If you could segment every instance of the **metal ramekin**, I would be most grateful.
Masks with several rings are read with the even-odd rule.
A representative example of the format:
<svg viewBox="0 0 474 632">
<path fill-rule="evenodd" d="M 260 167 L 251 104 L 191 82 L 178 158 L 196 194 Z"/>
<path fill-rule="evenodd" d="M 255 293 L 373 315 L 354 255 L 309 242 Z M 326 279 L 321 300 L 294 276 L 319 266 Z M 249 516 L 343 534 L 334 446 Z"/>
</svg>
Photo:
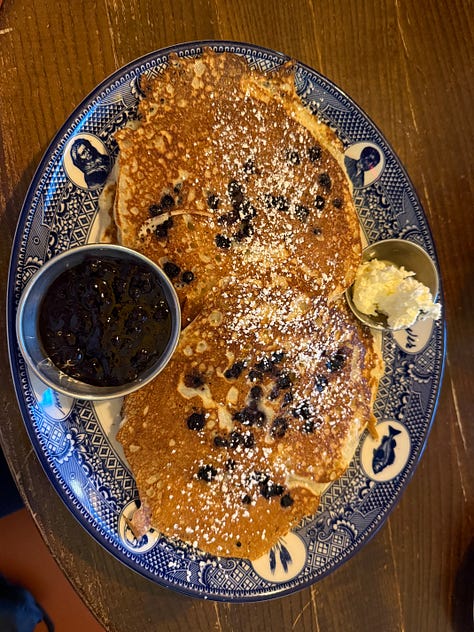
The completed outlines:
<svg viewBox="0 0 474 632">
<path fill-rule="evenodd" d="M 161 268 L 143 255 L 133 250 L 121 246 L 109 244 L 89 244 L 74 248 L 52 258 L 30 279 L 21 296 L 16 317 L 16 333 L 21 352 L 29 367 L 40 380 L 53 389 L 62 393 L 76 398 L 88 400 L 102 400 L 121 397 L 134 391 L 150 381 L 160 373 L 171 357 L 177 345 L 180 333 L 181 313 L 178 298 L 171 282 Z M 75 266 L 91 256 L 105 256 L 131 260 L 145 265 L 157 276 L 171 315 L 171 335 L 163 353 L 153 365 L 133 381 L 119 386 L 96 386 L 82 382 L 67 375 L 55 366 L 44 351 L 39 334 L 39 313 L 42 300 L 47 290 L 57 277 L 68 268 Z"/>
<path fill-rule="evenodd" d="M 373 243 L 362 251 L 362 263 L 375 259 L 387 261 L 399 267 L 403 266 L 406 270 L 414 272 L 416 280 L 428 287 L 434 300 L 435 300 L 439 290 L 439 274 L 433 261 L 426 251 L 419 245 L 404 239 L 388 239 Z M 346 292 L 346 298 L 349 306 L 356 317 L 362 322 L 372 328 L 380 330 L 394 330 L 387 325 L 387 317 L 383 314 L 372 315 L 363 313 L 358 310 L 353 301 L 353 285 Z"/>
</svg>

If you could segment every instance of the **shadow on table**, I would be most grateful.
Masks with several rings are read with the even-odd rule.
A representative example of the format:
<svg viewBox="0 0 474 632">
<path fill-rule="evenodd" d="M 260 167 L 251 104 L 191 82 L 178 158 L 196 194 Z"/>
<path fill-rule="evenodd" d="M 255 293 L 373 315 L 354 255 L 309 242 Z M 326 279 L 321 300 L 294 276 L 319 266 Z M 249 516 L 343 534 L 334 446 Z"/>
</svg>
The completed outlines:
<svg viewBox="0 0 474 632">
<path fill-rule="evenodd" d="M 0 447 L 0 518 L 1 518 L 22 508 L 23 507 L 23 503 L 12 476 L 9 469 L 3 453 Z"/>
<path fill-rule="evenodd" d="M 457 632 L 474 632 L 474 540 L 472 540 L 466 551 L 457 573 L 455 580 L 453 600 L 453 608 L 452 612 L 453 620 L 453 629 Z"/>
</svg>

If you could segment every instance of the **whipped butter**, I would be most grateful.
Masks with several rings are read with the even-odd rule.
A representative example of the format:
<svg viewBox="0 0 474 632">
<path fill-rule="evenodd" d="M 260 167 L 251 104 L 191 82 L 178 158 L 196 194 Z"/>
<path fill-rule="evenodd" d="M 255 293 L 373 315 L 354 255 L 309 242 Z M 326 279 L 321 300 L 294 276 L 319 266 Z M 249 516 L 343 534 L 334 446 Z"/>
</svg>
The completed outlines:
<svg viewBox="0 0 474 632">
<path fill-rule="evenodd" d="M 400 329 L 409 327 L 419 320 L 424 320 L 428 318 L 437 319 L 441 316 L 441 306 L 435 303 L 429 289 L 414 278 L 415 273 L 388 262 L 377 259 L 373 259 L 362 264 L 358 270 L 353 288 L 353 301 L 358 310 L 364 314 L 373 315 L 380 313 L 386 314 L 389 327 L 393 329 Z"/>
</svg>

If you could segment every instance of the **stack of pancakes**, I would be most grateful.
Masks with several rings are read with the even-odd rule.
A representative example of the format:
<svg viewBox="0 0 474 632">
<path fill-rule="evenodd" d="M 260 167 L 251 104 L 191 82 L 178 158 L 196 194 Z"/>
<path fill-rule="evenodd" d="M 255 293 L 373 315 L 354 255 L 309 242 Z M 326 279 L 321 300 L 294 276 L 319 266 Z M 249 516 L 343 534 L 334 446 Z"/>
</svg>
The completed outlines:
<svg viewBox="0 0 474 632">
<path fill-rule="evenodd" d="M 161 265 L 173 282 L 182 305 L 183 327 L 178 349 L 165 370 L 152 382 L 124 399 L 124 420 L 118 435 L 135 478 L 143 505 L 133 521 L 137 534 L 151 525 L 170 538 L 182 539 L 211 554 L 257 559 L 306 515 L 316 512 L 322 489 L 346 470 L 363 429 L 372 421 L 372 407 L 382 367 L 370 333 L 361 328 L 338 298 L 353 281 L 361 256 L 359 224 L 342 163 L 342 146 L 333 132 L 303 107 L 295 91 L 293 63 L 289 63 L 268 74 L 251 69 L 243 56 L 206 50 L 198 59 L 172 57 L 160 77 L 144 81 L 138 120 L 115 134 L 120 148 L 113 212 L 120 242 L 140 251 Z"/>
</svg>

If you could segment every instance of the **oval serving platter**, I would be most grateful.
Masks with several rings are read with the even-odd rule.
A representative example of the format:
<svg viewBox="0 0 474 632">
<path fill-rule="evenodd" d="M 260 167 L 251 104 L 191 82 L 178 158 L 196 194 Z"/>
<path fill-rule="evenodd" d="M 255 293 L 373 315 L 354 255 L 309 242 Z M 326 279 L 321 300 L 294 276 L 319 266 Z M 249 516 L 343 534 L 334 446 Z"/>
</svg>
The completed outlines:
<svg viewBox="0 0 474 632">
<path fill-rule="evenodd" d="M 153 52 L 123 67 L 98 86 L 76 109 L 56 135 L 37 170 L 21 211 L 11 257 L 8 291 L 8 335 L 10 360 L 18 401 L 29 437 L 49 480 L 75 518 L 110 553 L 133 570 L 159 584 L 196 597 L 239 602 L 273 598 L 299 590 L 326 576 L 356 553 L 381 526 L 410 479 L 423 452 L 436 409 L 443 371 L 445 351 L 445 321 L 424 321 L 403 332 L 382 335 L 380 342 L 386 366 L 375 405 L 379 434 L 377 442 L 366 432 L 346 473 L 325 491 L 317 514 L 302 521 L 299 526 L 256 562 L 232 558 L 213 558 L 165 538 L 153 530 L 137 541 L 127 525 L 137 505 L 137 491 L 119 444 L 114 439 L 120 420 L 121 399 L 97 403 L 75 400 L 48 389 L 25 366 L 15 336 L 15 315 L 21 292 L 34 272 L 52 257 L 65 250 L 98 239 L 100 229 L 99 198 L 106 173 L 112 168 L 118 152 L 113 133 L 136 115 L 140 94 L 139 79 L 144 74 L 155 76 L 163 70 L 172 51 L 181 56 L 197 56 L 205 46 L 244 55 L 252 65 L 266 72 L 289 59 L 281 53 L 247 44 L 217 40 L 184 44 Z M 306 107 L 336 130 L 343 143 L 348 173 L 364 151 L 377 155 L 377 165 L 365 179 L 353 173 L 354 199 L 367 243 L 394 237 L 408 239 L 422 246 L 436 262 L 435 248 L 421 205 L 403 166 L 376 126 L 348 96 L 315 70 L 297 62 L 296 87 Z M 86 146 L 99 167 L 86 177 L 77 158 L 76 140 Z"/>
</svg>

